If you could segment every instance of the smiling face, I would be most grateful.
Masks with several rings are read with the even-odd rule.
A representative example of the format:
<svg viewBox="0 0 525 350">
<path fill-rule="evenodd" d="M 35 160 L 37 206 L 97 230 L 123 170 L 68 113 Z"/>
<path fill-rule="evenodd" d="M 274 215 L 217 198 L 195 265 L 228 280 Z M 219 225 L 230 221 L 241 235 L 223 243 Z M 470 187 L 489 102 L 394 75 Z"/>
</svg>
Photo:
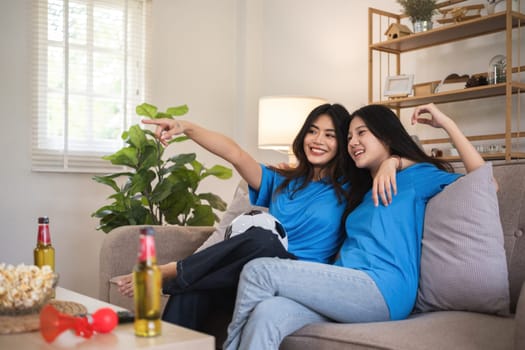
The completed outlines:
<svg viewBox="0 0 525 350">
<path fill-rule="evenodd" d="M 311 124 L 304 138 L 303 145 L 304 151 L 307 159 L 314 167 L 316 178 L 320 178 L 325 175 L 321 173 L 321 169 L 337 155 L 337 140 L 335 128 L 331 118 L 327 114 L 322 114 Z"/>
<path fill-rule="evenodd" d="M 348 138 L 348 152 L 358 168 L 366 168 L 370 170 L 372 176 L 374 176 L 382 162 L 390 156 L 390 151 L 388 147 L 372 133 L 366 125 L 362 118 L 357 116 L 352 119 L 349 127 Z"/>
</svg>

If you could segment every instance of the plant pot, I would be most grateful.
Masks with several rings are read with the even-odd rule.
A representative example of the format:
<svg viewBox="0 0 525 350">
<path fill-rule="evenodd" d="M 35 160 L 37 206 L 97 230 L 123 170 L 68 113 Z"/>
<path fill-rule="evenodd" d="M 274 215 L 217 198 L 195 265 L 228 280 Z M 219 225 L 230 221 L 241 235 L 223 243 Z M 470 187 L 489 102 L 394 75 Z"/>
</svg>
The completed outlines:
<svg viewBox="0 0 525 350">
<path fill-rule="evenodd" d="M 487 12 L 487 15 L 491 15 L 495 13 L 495 3 L 490 2 L 486 2 L 485 4 L 485 8 Z"/>
<path fill-rule="evenodd" d="M 414 33 L 423 32 L 427 31 L 432 29 L 433 25 L 433 22 L 431 21 L 414 21 L 413 24 Z"/>
<path fill-rule="evenodd" d="M 506 1 L 504 0 L 485 0 L 485 8 L 487 12 L 487 16 L 498 12 L 501 12 L 506 10 Z M 512 11 L 519 11 L 519 0 L 512 0 Z"/>
</svg>

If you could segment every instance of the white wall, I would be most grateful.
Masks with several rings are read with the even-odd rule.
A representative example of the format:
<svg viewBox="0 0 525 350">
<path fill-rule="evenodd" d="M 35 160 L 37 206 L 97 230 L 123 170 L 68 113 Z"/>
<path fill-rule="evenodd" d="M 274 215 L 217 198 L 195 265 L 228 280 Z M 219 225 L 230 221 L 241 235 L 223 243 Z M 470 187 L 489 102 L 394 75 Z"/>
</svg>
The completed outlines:
<svg viewBox="0 0 525 350">
<path fill-rule="evenodd" d="M 279 94 L 310 95 L 320 96 L 345 105 L 351 111 L 367 102 L 367 6 L 396 11 L 400 8 L 394 0 L 359 1 L 337 0 L 153 0 L 153 33 L 151 79 L 151 102 L 162 108 L 185 103 L 189 105 L 191 120 L 231 136 L 262 162 L 275 163 L 287 160 L 285 156 L 274 152 L 257 150 L 257 105 L 259 96 Z M 5 156 L 0 173 L 0 182 L 3 186 L 0 208 L 0 262 L 32 264 L 32 250 L 36 242 L 36 218 L 41 215 L 50 215 L 52 239 L 57 251 L 57 269 L 61 276 L 60 285 L 93 296 L 98 294 L 98 252 L 105 234 L 94 229 L 98 222 L 89 215 L 104 204 L 109 193 L 105 187 L 91 180 L 92 174 L 33 173 L 30 169 L 30 67 L 28 46 L 30 25 L 28 6 L 30 0 L 0 0 L 2 7 L 0 14 L 0 95 L 1 115 L 0 144 Z M 464 61 L 480 70 L 485 68 L 485 58 L 472 58 L 457 49 L 451 59 L 440 59 L 431 69 L 441 69 L 445 72 L 455 72 L 457 63 Z M 234 179 L 225 181 L 211 179 L 202 185 L 202 190 L 215 192 L 229 202 L 238 178 L 237 174 Z M 200 160 L 210 166 L 223 161 L 203 151 L 189 141 L 172 147 L 169 152 L 197 152 Z M 429 70 L 426 56 L 414 59 L 414 68 L 419 72 Z M 474 102 L 479 111 L 476 122 L 488 107 Z M 437 58 L 443 53 L 433 52 Z"/>
<path fill-rule="evenodd" d="M 180 1 L 162 0 L 154 0 L 153 5 L 153 20 L 151 80 L 151 102 L 163 109 L 180 104 L 187 104 L 190 111 L 186 117 L 197 123 L 230 136 L 235 126 L 235 111 L 237 99 L 235 95 L 236 74 L 236 0 L 213 1 L 207 0 Z M 230 166 L 221 159 L 210 154 L 192 142 L 188 141 L 183 143 L 173 145 L 167 150 L 167 155 L 183 152 L 197 152 L 199 160 L 207 166 L 218 164 Z M 201 191 L 211 191 L 219 195 L 225 200 L 230 201 L 235 186 L 239 178 L 236 174 L 234 179 L 226 181 L 213 178 L 206 179 L 201 185 Z"/>
<path fill-rule="evenodd" d="M 367 48 L 368 44 L 367 29 L 368 8 L 371 4 L 389 9 L 397 9 L 396 1 L 356 1 L 334 0 L 327 1 L 307 0 L 260 0 L 258 1 L 247 1 L 245 14 L 242 19 L 244 37 L 240 44 L 239 54 L 245 58 L 243 70 L 240 76 L 242 87 L 239 92 L 239 100 L 244 102 L 240 114 L 247 120 L 244 134 L 245 140 L 256 140 L 257 104 L 258 97 L 268 95 L 292 94 L 323 97 L 334 103 L 343 103 L 350 111 L 367 103 Z M 269 151 L 257 151 L 253 142 L 249 149 L 263 159 L 274 154 Z"/>
</svg>

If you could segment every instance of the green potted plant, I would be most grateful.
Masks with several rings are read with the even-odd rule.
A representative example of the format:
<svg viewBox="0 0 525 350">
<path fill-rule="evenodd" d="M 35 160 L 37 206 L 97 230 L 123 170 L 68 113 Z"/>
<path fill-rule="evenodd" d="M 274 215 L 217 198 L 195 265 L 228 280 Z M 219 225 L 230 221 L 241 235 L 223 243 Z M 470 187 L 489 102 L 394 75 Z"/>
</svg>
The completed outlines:
<svg viewBox="0 0 525 350">
<path fill-rule="evenodd" d="M 432 29 L 432 16 L 436 13 L 437 7 L 437 0 L 396 0 L 403 8 L 403 13 L 408 16 L 413 24 L 414 28 L 414 32 L 419 32 L 428 30 Z"/>
<path fill-rule="evenodd" d="M 197 193 L 200 181 L 209 176 L 214 176 L 220 179 L 229 179 L 232 175 L 232 169 L 217 165 L 207 168 L 197 160 L 195 153 L 179 154 L 163 160 L 164 147 L 150 130 L 144 129 L 135 124 L 122 134 L 125 146 L 113 154 L 102 157 L 115 165 L 125 166 L 130 169 L 103 176 L 94 176 L 94 180 L 112 188 L 115 192 L 108 197 L 113 202 L 98 209 L 91 215 L 100 219 L 100 225 L 96 228 L 107 233 L 118 226 L 143 224 L 154 225 L 172 224 L 194 226 L 210 226 L 220 220 L 213 210 L 225 211 L 227 205 L 220 197 L 212 193 Z M 153 119 L 177 117 L 186 114 L 189 109 L 186 105 L 168 108 L 166 112 L 158 112 L 157 107 L 146 102 L 136 107 L 136 114 Z M 184 135 L 171 140 L 170 144 L 187 140 Z"/>
</svg>

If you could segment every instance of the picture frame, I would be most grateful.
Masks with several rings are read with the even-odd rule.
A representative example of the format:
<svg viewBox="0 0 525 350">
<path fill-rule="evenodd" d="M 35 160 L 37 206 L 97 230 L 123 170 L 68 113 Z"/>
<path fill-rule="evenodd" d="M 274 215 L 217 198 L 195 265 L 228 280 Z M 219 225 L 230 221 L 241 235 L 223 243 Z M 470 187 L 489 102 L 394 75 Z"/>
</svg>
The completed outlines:
<svg viewBox="0 0 525 350">
<path fill-rule="evenodd" d="M 414 75 L 413 74 L 409 75 L 405 75 L 389 76 L 386 78 L 384 91 L 383 95 L 386 97 L 405 97 L 409 95 L 413 94 L 413 87 Z"/>
</svg>

